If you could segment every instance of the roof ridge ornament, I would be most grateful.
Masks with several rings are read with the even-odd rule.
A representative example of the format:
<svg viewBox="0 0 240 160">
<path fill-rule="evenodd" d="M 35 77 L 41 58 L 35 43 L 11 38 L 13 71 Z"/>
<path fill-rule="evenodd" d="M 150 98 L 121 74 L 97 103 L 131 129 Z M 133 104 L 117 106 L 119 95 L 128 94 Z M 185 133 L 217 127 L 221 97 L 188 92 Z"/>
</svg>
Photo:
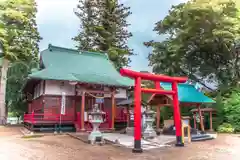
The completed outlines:
<svg viewBox="0 0 240 160">
<path fill-rule="evenodd" d="M 104 53 L 108 60 L 109 60 L 109 58 L 108 53 Z"/>
<path fill-rule="evenodd" d="M 80 52 L 76 49 L 64 47 L 52 45 L 51 42 L 48 46 L 49 51 L 57 50 L 60 51 L 68 51 L 78 53 Z"/>
<path fill-rule="evenodd" d="M 48 46 L 49 51 L 52 51 L 53 44 L 52 46 L 51 42 Z"/>
<path fill-rule="evenodd" d="M 94 55 L 104 57 L 108 60 L 109 60 L 108 54 L 104 52 L 105 53 L 96 51 L 90 51 L 80 50 L 81 53 L 87 55 Z"/>
</svg>

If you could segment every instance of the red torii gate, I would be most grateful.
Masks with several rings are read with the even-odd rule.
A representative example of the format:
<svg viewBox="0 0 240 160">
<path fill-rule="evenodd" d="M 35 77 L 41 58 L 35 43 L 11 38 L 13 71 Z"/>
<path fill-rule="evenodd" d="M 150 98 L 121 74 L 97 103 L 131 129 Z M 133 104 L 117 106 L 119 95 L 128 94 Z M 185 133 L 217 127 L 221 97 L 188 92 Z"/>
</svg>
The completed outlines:
<svg viewBox="0 0 240 160">
<path fill-rule="evenodd" d="M 176 130 L 176 146 L 184 146 L 182 139 L 181 124 L 181 118 L 179 106 L 178 95 L 178 91 L 177 84 L 179 83 L 183 83 L 187 81 L 187 77 L 173 77 L 162 75 L 158 75 L 147 73 L 143 73 L 134 71 L 127 69 L 120 69 L 120 74 L 127 77 L 131 78 L 135 80 L 134 93 L 134 105 L 135 103 L 134 112 L 134 145 L 133 152 L 136 153 L 140 153 L 142 152 L 141 143 L 141 92 L 157 94 L 172 95 L 173 99 L 174 121 L 175 126 Z M 143 88 L 141 88 L 141 82 L 142 78 L 144 80 L 150 80 L 155 82 L 155 89 Z M 172 90 L 164 90 L 160 89 L 160 82 L 167 82 L 172 83 Z"/>
</svg>

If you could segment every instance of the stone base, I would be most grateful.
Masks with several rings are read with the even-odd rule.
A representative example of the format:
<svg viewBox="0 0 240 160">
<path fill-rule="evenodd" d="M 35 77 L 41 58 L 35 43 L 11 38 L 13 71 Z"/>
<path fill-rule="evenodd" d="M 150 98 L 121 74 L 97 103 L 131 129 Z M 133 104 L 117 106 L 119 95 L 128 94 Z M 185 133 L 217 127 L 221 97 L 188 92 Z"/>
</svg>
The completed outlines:
<svg viewBox="0 0 240 160">
<path fill-rule="evenodd" d="M 143 151 L 141 147 L 141 140 L 134 140 L 134 148 L 132 150 L 133 153 L 142 153 Z"/>
<path fill-rule="evenodd" d="M 103 140 L 102 133 L 99 131 L 94 131 L 96 132 L 91 132 L 88 137 L 88 142 L 92 144 L 95 144 L 97 142 L 101 142 Z"/>
<path fill-rule="evenodd" d="M 147 130 L 143 132 L 143 138 L 146 139 L 152 139 L 156 137 L 157 135 L 155 131 L 153 130 Z"/>
<path fill-rule="evenodd" d="M 159 128 L 157 129 L 156 130 L 156 134 L 159 136 L 161 133 L 161 129 Z"/>
<path fill-rule="evenodd" d="M 133 148 L 132 151 L 134 153 L 142 153 L 143 151 L 143 149 L 141 148 Z"/>
</svg>

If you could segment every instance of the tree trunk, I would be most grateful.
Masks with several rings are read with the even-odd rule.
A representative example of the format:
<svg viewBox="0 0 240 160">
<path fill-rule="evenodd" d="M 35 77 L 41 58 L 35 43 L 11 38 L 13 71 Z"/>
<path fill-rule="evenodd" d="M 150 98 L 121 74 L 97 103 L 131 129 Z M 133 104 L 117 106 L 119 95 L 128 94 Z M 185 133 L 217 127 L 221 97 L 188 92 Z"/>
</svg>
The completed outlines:
<svg viewBox="0 0 240 160">
<path fill-rule="evenodd" d="M 6 124 L 7 116 L 6 108 L 5 103 L 6 86 L 7 78 L 7 73 L 9 65 L 9 61 L 8 60 L 3 58 L 2 62 L 1 71 L 0 77 L 1 75 L 0 82 L 0 125 L 5 124 Z"/>
<path fill-rule="evenodd" d="M 188 77 L 193 79 L 195 81 L 199 83 L 211 91 L 213 91 L 215 90 L 205 84 L 205 83 L 201 81 L 203 80 L 201 80 L 196 76 L 193 74 L 187 74 L 190 72 L 185 71 L 181 68 L 180 68 L 183 74 L 188 75 Z"/>
</svg>

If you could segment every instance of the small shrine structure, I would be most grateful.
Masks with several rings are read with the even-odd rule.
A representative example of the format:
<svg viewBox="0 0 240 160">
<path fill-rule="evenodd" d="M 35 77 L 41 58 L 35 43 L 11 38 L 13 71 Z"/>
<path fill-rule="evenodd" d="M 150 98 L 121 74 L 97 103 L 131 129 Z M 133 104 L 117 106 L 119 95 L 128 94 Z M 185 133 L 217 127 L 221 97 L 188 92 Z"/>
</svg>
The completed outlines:
<svg viewBox="0 0 240 160">
<path fill-rule="evenodd" d="M 127 98 L 127 91 L 133 87 L 135 83 L 131 79 L 121 76 L 110 61 L 107 54 L 95 52 L 82 51 L 50 45 L 40 53 L 40 67 L 29 75 L 28 80 L 24 88 L 24 92 L 27 96 L 28 102 L 28 110 L 24 117 L 24 122 L 25 126 L 32 130 L 39 130 L 45 126 L 54 126 L 59 125 L 61 118 L 61 125 L 72 126 L 78 131 L 83 131 L 92 130 L 92 126 L 89 122 L 88 112 L 92 110 L 92 106 L 97 103 L 102 111 L 106 113 L 104 118 L 104 122 L 100 125 L 100 130 L 113 130 L 116 122 L 127 122 L 127 116 L 123 114 L 123 108 L 116 108 L 116 103 Z M 61 114 L 61 96 L 63 92 L 66 94 L 64 114 Z"/>
<path fill-rule="evenodd" d="M 186 83 L 180 83 L 177 85 L 178 91 L 178 99 L 181 107 L 186 107 L 195 106 L 198 108 L 191 111 L 195 114 L 197 113 L 199 114 L 201 130 L 204 131 L 203 117 L 202 114 L 205 111 L 214 111 L 214 109 L 206 108 L 201 109 L 201 105 L 215 103 L 215 101 L 208 97 L 204 95 L 205 94 L 201 92 L 196 89 L 194 85 Z M 160 127 L 160 108 L 166 106 L 173 106 L 173 100 L 171 96 L 165 95 L 160 95 L 154 94 L 149 98 L 148 103 L 157 107 L 157 122 L 156 127 L 158 131 Z M 171 90 L 171 83 L 166 83 L 162 82 L 158 84 L 161 89 L 167 90 Z M 183 118 L 181 119 L 187 119 L 185 118 L 181 117 Z"/>
<path fill-rule="evenodd" d="M 210 108 L 202 108 L 201 111 L 201 115 L 205 115 L 203 114 L 208 113 L 209 115 L 209 130 L 212 131 L 213 131 L 213 124 L 212 126 L 213 122 L 213 114 L 217 113 L 216 112 L 216 109 Z M 197 114 L 200 115 L 199 112 L 199 110 L 197 109 L 192 109 L 191 112 L 193 113 L 194 123 L 194 128 L 197 129 Z M 204 116 L 201 117 L 203 117 L 202 121 L 204 121 Z M 205 131 L 205 126 L 204 129 Z"/>
</svg>

